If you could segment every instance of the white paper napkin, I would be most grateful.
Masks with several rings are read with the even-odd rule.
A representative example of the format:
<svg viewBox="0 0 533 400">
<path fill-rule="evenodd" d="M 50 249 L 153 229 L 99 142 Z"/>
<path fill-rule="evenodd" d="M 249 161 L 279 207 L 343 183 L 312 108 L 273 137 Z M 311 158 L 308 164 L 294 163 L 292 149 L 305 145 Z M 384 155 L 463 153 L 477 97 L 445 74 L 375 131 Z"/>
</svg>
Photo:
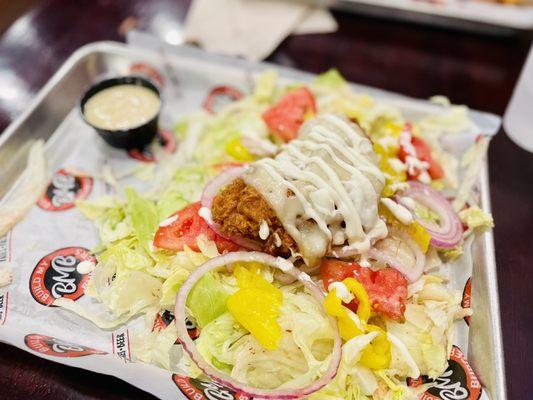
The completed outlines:
<svg viewBox="0 0 533 400">
<path fill-rule="evenodd" d="M 325 10 L 290 1 L 264 0 L 194 0 L 189 10 L 185 23 L 185 36 L 187 41 L 196 43 L 208 51 L 229 55 L 242 56 L 250 60 L 256 61 L 266 58 L 286 37 L 292 33 L 302 34 L 331 32 L 337 30 L 337 24 L 329 12 Z"/>
</svg>

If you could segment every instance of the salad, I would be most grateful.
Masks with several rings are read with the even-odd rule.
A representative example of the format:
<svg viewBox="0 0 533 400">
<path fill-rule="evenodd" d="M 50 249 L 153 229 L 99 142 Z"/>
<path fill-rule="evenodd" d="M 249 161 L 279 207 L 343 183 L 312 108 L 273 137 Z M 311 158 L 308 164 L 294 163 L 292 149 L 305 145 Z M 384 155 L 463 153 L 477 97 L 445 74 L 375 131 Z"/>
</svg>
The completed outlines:
<svg viewBox="0 0 533 400">
<path fill-rule="evenodd" d="M 308 84 L 281 81 L 275 71 L 266 71 L 258 77 L 252 93 L 246 95 L 230 87 L 217 87 L 203 105 L 205 109 L 180 119 L 172 132 L 179 145 L 172 155 L 157 143 L 152 150 L 158 160 L 150 189 L 140 193 L 129 186 L 115 196 L 104 196 L 95 201 L 77 200 L 78 209 L 96 224 L 101 242 L 94 250 L 98 260 L 85 293 L 103 305 L 105 315 L 96 314 L 63 297 L 53 303 L 87 318 L 102 329 L 112 329 L 133 319 L 145 321 L 134 335 L 132 352 L 134 359 L 195 377 L 206 376 L 249 397 L 279 399 L 415 399 L 432 384 L 408 387 L 407 378 L 438 377 L 446 370 L 453 342 L 454 322 L 471 314 L 471 310 L 461 307 L 461 295 L 449 285 L 451 262 L 467 250 L 474 236 L 492 226 L 492 217 L 477 207 L 475 183 L 489 140 L 480 135 L 459 158 L 444 147 L 445 136 L 458 135 L 470 125 L 466 108 L 449 104 L 444 98 L 433 99 L 442 105 L 439 112 L 416 121 L 407 120 L 398 108 L 353 91 L 336 70 L 327 71 Z M 233 100 L 221 105 L 221 98 Z"/>
</svg>

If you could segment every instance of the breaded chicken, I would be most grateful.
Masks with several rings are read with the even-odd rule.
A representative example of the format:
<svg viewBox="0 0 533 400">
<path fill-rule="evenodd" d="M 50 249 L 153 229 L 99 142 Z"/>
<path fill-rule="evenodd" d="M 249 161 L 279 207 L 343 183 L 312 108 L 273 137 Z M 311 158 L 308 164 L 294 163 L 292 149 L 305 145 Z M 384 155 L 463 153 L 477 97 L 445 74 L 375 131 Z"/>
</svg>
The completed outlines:
<svg viewBox="0 0 533 400">
<path fill-rule="evenodd" d="M 212 209 L 213 220 L 220 225 L 222 232 L 229 235 L 245 237 L 261 243 L 262 251 L 277 256 L 289 257 L 291 253 L 290 249 L 297 250 L 297 244 L 286 231 L 272 209 L 257 190 L 250 186 L 246 185 L 242 179 L 237 179 L 225 188 L 215 197 Z M 267 240 L 261 240 L 259 233 L 262 221 L 267 223 L 269 230 Z"/>
</svg>

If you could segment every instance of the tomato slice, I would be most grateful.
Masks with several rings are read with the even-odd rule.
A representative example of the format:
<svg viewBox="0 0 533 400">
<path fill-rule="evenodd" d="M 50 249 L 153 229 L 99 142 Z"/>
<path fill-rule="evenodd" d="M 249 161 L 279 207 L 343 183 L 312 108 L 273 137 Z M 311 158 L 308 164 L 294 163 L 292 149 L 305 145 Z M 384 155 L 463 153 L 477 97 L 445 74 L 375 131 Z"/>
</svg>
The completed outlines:
<svg viewBox="0 0 533 400">
<path fill-rule="evenodd" d="M 305 120 L 309 113 L 316 114 L 316 105 L 314 97 L 310 90 L 304 87 L 288 93 L 283 96 L 275 105 L 264 112 L 262 118 L 272 133 L 281 139 L 287 142 L 296 138 L 298 134 L 298 130 Z"/>
<path fill-rule="evenodd" d="M 219 252 L 238 250 L 239 246 L 215 233 L 198 213 L 201 207 L 200 201 L 189 205 L 172 215 L 169 219 L 175 216 L 178 216 L 172 223 L 158 228 L 153 241 L 155 247 L 175 251 L 182 251 L 185 245 L 195 251 L 200 251 L 197 242 L 198 236 L 202 234 L 206 236 L 208 240 L 214 241 Z"/>
<path fill-rule="evenodd" d="M 407 281 L 403 275 L 395 269 L 389 268 L 373 271 L 369 268 L 364 268 L 355 263 L 344 262 L 337 260 L 329 260 L 327 259 L 322 262 L 321 271 L 324 287 L 327 291 L 330 283 L 341 281 L 349 277 L 354 277 L 363 285 L 369 296 L 372 305 L 373 311 L 381 314 L 396 320 L 402 320 L 405 310 L 405 301 L 407 297 Z M 358 301 L 355 299 L 345 305 L 353 311 L 357 311 Z"/>
<path fill-rule="evenodd" d="M 415 150 L 417 158 L 428 163 L 429 164 L 428 173 L 432 179 L 441 179 L 444 175 L 444 171 L 441 165 L 437 161 L 432 158 L 431 154 L 432 150 L 430 146 L 422 139 L 415 136 L 411 136 L 411 143 Z M 401 145 L 399 157 L 404 163 L 408 155 L 410 155 L 407 149 L 402 146 Z M 413 176 L 410 175 L 409 178 L 415 178 L 420 173 L 418 173 Z"/>
</svg>

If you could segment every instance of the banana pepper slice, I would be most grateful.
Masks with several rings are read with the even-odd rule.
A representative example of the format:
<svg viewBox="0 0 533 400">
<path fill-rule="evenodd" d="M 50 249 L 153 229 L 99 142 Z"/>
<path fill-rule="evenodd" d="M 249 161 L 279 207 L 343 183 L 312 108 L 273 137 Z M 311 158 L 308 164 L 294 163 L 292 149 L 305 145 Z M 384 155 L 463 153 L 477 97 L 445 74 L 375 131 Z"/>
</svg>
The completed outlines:
<svg viewBox="0 0 533 400">
<path fill-rule="evenodd" d="M 343 340 L 347 341 L 359 335 L 374 331 L 380 333 L 365 348 L 362 352 L 360 360 L 361 364 L 371 369 L 376 370 L 387 368 L 390 364 L 391 358 L 391 345 L 387 338 L 386 332 L 380 327 L 367 323 L 371 315 L 371 306 L 368 294 L 362 284 L 354 278 L 346 278 L 342 282 L 357 299 L 359 303 L 357 310 L 357 314 L 362 324 L 359 326 L 350 316 L 347 310 L 342 304 L 342 300 L 337 296 L 336 289 L 332 289 L 325 298 L 324 305 L 326 312 L 333 317 L 337 318 L 339 331 Z"/>
<path fill-rule="evenodd" d="M 282 331 L 277 321 L 280 313 L 280 307 L 282 303 L 282 291 L 263 278 L 257 265 L 250 265 L 250 270 L 238 263 L 234 270 L 234 275 L 237 279 L 237 283 L 240 289 L 229 297 L 227 301 L 228 309 L 238 322 L 254 336 L 264 348 L 271 350 L 277 348 L 282 335 Z"/>
</svg>

